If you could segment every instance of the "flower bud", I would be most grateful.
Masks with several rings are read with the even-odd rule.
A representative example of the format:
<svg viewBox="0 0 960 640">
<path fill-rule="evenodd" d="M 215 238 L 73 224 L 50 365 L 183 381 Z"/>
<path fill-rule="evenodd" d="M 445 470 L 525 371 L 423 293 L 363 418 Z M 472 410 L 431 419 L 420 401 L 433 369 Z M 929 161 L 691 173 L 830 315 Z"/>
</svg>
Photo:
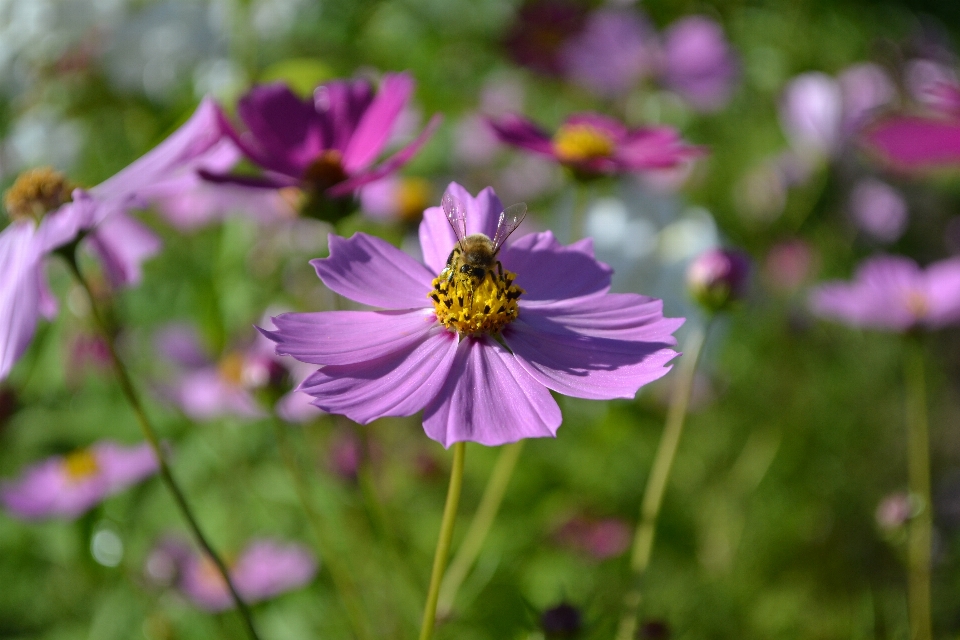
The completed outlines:
<svg viewBox="0 0 960 640">
<path fill-rule="evenodd" d="M 723 310 L 730 304 L 739 300 L 745 295 L 749 270 L 749 259 L 743 252 L 721 249 L 711 249 L 698 256 L 690 265 L 687 272 L 687 281 L 690 293 L 694 300 L 711 312 Z"/>
<path fill-rule="evenodd" d="M 547 639 L 576 638 L 582 629 L 582 619 L 580 611 L 575 607 L 567 603 L 562 603 L 554 607 L 545 610 L 541 616 L 541 626 Z"/>
</svg>

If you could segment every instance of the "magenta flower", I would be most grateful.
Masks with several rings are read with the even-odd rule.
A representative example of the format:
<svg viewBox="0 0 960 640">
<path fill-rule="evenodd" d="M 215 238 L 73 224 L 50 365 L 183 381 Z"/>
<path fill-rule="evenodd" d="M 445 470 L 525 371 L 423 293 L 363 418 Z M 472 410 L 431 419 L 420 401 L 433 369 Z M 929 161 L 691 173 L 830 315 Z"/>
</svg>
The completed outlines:
<svg viewBox="0 0 960 640">
<path fill-rule="evenodd" d="M 301 545 L 286 543 L 268 539 L 261 539 L 253 542 L 245 548 L 229 569 L 230 578 L 241 597 L 248 603 L 260 602 L 308 584 L 317 573 L 318 564 L 312 553 Z M 193 553 L 183 558 L 171 553 L 171 558 L 179 563 L 180 577 L 178 588 L 197 606 L 208 611 L 223 611 L 235 605 L 220 573 L 208 557 Z"/>
<path fill-rule="evenodd" d="M 462 440 L 495 446 L 529 437 L 554 436 L 561 421 L 560 409 L 548 390 L 590 399 L 632 398 L 641 386 L 664 375 L 675 354 L 673 333 L 683 320 L 663 318 L 661 301 L 634 294 L 609 294 L 611 269 L 595 260 L 590 239 L 564 247 L 548 232 L 530 234 L 502 247 L 496 257 L 504 269 L 469 267 L 446 271 L 448 255 L 460 244 L 441 207 L 427 209 L 419 229 L 424 265 L 380 239 L 359 233 L 349 239 L 330 235 L 330 257 L 310 262 L 323 282 L 340 295 L 381 310 L 282 314 L 273 319 L 276 331 L 261 331 L 277 343 L 276 352 L 322 367 L 298 387 L 311 396 L 318 407 L 364 424 L 385 416 L 407 416 L 423 410 L 423 426 L 428 436 L 446 446 Z M 447 188 L 446 207 L 462 210 L 466 218 L 464 235 L 482 233 L 495 238 L 502 205 L 490 187 L 475 198 L 454 182 Z"/>
<path fill-rule="evenodd" d="M 689 16 L 674 23 L 664 32 L 664 83 L 683 98 L 695 109 L 708 112 L 720 109 L 728 102 L 738 73 L 738 61 L 725 37 L 722 27 L 712 20 L 703 16 Z"/>
<path fill-rule="evenodd" d="M 501 142 L 539 154 L 548 156 L 568 167 L 578 176 L 587 178 L 625 173 L 637 173 L 652 169 L 670 168 L 704 154 L 704 149 L 686 144 L 675 130 L 669 127 L 649 127 L 630 129 L 615 120 L 596 113 L 583 113 L 570 116 L 552 137 L 532 122 L 517 115 L 511 115 L 498 120 L 488 120 Z"/>
<path fill-rule="evenodd" d="M 869 259 L 859 267 L 853 282 L 830 282 L 815 288 L 810 299 L 812 310 L 818 315 L 859 327 L 901 332 L 916 328 L 935 329 L 960 321 L 960 258 L 953 258 L 934 263 L 924 270 L 907 257 L 881 256 Z"/>
<path fill-rule="evenodd" d="M 744 253 L 737 250 L 715 248 L 702 253 L 690 263 L 687 272 L 687 284 L 692 297 L 708 311 L 718 311 L 743 298 L 746 292 L 750 270 L 750 258 Z"/>
<path fill-rule="evenodd" d="M 101 441 L 88 448 L 76 451 L 65 456 L 54 456 L 26 469 L 18 480 L 0 482 L 0 502 L 17 517 L 32 520 L 55 517 L 76 518 L 106 498 L 156 473 L 159 467 L 151 447 L 146 443 L 131 447 L 124 447 L 112 441 Z"/>
<path fill-rule="evenodd" d="M 439 124 L 441 117 L 435 116 L 417 138 L 385 161 L 375 164 L 413 90 L 414 82 L 408 73 L 385 74 L 376 96 L 368 80 L 344 80 L 329 82 L 318 87 L 311 98 L 304 100 L 298 97 L 284 84 L 276 83 L 255 87 L 238 102 L 238 115 L 248 129 L 242 133 L 237 132 L 221 112 L 220 117 L 222 128 L 244 155 L 264 170 L 262 177 L 232 176 L 222 172 L 205 172 L 205 177 L 212 180 L 269 188 L 298 187 L 311 195 L 336 199 L 350 195 L 361 186 L 377 180 L 399 169 L 418 151 Z"/>
</svg>

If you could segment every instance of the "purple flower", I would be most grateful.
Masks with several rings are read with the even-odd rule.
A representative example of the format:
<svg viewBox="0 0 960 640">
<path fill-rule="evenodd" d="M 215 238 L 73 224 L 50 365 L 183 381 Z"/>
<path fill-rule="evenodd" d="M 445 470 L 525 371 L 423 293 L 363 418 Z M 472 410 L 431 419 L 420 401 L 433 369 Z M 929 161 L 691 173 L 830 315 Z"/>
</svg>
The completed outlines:
<svg viewBox="0 0 960 640">
<path fill-rule="evenodd" d="M 313 579 L 318 569 L 318 564 L 312 553 L 301 545 L 286 543 L 268 539 L 251 542 L 229 568 L 230 577 L 240 596 L 248 603 L 259 602 L 306 585 Z M 179 563 L 179 589 L 197 606 L 208 611 L 221 611 L 231 608 L 234 604 L 223 578 L 211 560 L 196 553 L 180 558 L 173 554 L 169 556 Z"/>
<path fill-rule="evenodd" d="M 743 298 L 746 293 L 750 268 L 750 258 L 741 251 L 722 249 L 711 249 L 699 255 L 690 265 L 687 271 L 687 283 L 692 296 L 696 301 L 710 311 L 718 311 Z"/>
<path fill-rule="evenodd" d="M 380 239 L 359 233 L 349 239 L 330 235 L 330 257 L 310 262 L 323 282 L 336 293 L 382 311 L 342 311 L 282 314 L 272 319 L 278 330 L 262 332 L 277 343 L 276 351 L 322 367 L 298 387 L 313 398 L 316 406 L 364 424 L 385 416 L 407 416 L 423 410 L 426 435 L 446 446 L 462 440 L 494 446 L 528 437 L 554 436 L 561 421 L 560 409 L 548 390 L 591 399 L 632 398 L 641 386 L 666 374 L 666 363 L 674 357 L 672 333 L 683 320 L 663 318 L 661 301 L 634 294 L 610 294 L 610 269 L 595 260 L 590 239 L 564 247 L 548 232 L 527 235 L 504 247 L 496 254 L 504 271 L 492 267 L 480 275 L 446 271 L 448 257 L 459 242 L 441 207 L 427 209 L 419 229 L 424 265 Z M 475 198 L 454 182 L 446 190 L 466 215 L 466 234 L 482 233 L 494 238 L 503 206 L 490 187 Z"/>
<path fill-rule="evenodd" d="M 561 52 L 561 59 L 571 80 L 602 96 L 616 96 L 630 90 L 643 76 L 653 72 L 656 62 L 656 34 L 652 27 L 635 11 L 625 8 L 601 8 L 590 14 L 583 31 L 565 45 Z"/>
<path fill-rule="evenodd" d="M 864 141 L 867 147 L 878 153 L 884 160 L 901 169 L 908 170 L 921 170 L 939 166 L 960 164 L 960 115 L 948 117 L 895 116 L 879 121 L 865 132 Z"/>
<path fill-rule="evenodd" d="M 883 242 L 893 242 L 901 237 L 907 225 L 907 204 L 899 191 L 887 184 L 875 179 L 864 179 L 857 183 L 851 194 L 849 206 L 852 217 L 857 226 L 872 237 Z"/>
<path fill-rule="evenodd" d="M 664 78 L 666 85 L 682 97 L 695 109 L 708 112 L 720 109 L 728 102 L 738 71 L 738 63 L 734 53 L 726 40 L 722 27 L 708 18 L 701 16 L 689 16 L 676 22 L 667 29 L 664 35 Z"/>
<path fill-rule="evenodd" d="M 204 421 L 224 416 L 234 416 L 242 418 L 258 418 L 266 415 L 256 395 L 258 391 L 267 388 L 278 389 L 282 387 L 290 374 L 298 374 L 295 370 L 303 366 L 289 358 L 280 358 L 275 355 L 272 344 L 260 335 L 249 347 L 228 351 L 216 362 L 207 356 L 195 331 L 189 326 L 174 325 L 161 332 L 156 339 L 158 351 L 182 368 L 177 381 L 168 391 L 169 396 L 193 420 Z M 302 401 L 302 394 L 288 393 L 279 399 L 277 409 L 284 419 L 294 422 L 303 422 L 318 415 L 317 409 Z M 297 383 L 306 376 L 306 371 L 297 376 Z"/>
<path fill-rule="evenodd" d="M 317 87 L 312 97 L 305 100 L 297 97 L 283 82 L 257 86 L 239 100 L 238 113 L 248 131 L 238 133 L 221 112 L 220 117 L 222 128 L 244 155 L 265 170 L 262 177 L 231 176 L 221 172 L 209 171 L 204 174 L 208 179 L 269 188 L 298 187 L 311 197 L 339 198 L 350 195 L 360 187 L 380 179 L 400 168 L 419 150 L 439 124 L 441 117 L 435 116 L 415 140 L 383 162 L 374 164 L 390 139 L 391 133 L 413 90 L 414 82 L 408 73 L 385 74 L 376 96 L 368 80 L 337 80 Z"/>
<path fill-rule="evenodd" d="M 819 286 L 812 292 L 810 300 L 813 311 L 818 315 L 859 327 L 901 332 L 917 327 L 935 329 L 960 321 L 960 258 L 953 258 L 934 263 L 924 270 L 908 258 L 892 256 L 880 256 L 869 259 L 859 267 L 853 282 L 830 282 Z"/>
<path fill-rule="evenodd" d="M 829 156 L 835 151 L 839 142 L 842 117 L 842 95 L 838 84 L 831 76 L 820 72 L 809 72 L 796 77 L 786 87 L 780 107 L 780 118 L 782 127 L 792 147 L 802 154 L 811 154 L 819 156 Z"/>
<path fill-rule="evenodd" d="M 76 518 L 109 496 L 117 493 L 157 472 L 159 466 L 152 450 L 147 443 L 131 447 L 124 447 L 112 441 L 101 441 L 88 448 L 76 451 L 65 456 L 54 456 L 26 469 L 18 480 L 0 482 L 0 502 L 17 517 L 32 520 L 55 517 Z"/>
<path fill-rule="evenodd" d="M 564 43 L 581 29 L 586 16 L 586 9 L 583 3 L 570 0 L 532 0 L 523 4 L 518 10 L 515 21 L 504 40 L 504 45 L 516 63 L 546 75 L 559 75 L 563 72 L 560 51 Z"/>
<path fill-rule="evenodd" d="M 532 122 L 514 114 L 498 120 L 488 120 L 502 142 L 550 157 L 571 169 L 578 176 L 585 178 L 626 173 L 636 173 L 652 169 L 669 168 L 702 155 L 705 150 L 684 143 L 677 132 L 669 127 L 649 127 L 630 129 L 615 120 L 596 113 L 583 113 L 570 116 L 552 137 Z"/>
</svg>

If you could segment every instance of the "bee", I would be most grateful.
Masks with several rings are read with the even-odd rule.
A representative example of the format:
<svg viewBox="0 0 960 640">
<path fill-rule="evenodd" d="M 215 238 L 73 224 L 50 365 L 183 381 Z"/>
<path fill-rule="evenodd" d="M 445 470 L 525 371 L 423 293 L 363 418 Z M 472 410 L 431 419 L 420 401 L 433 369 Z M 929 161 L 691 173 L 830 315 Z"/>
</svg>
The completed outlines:
<svg viewBox="0 0 960 640">
<path fill-rule="evenodd" d="M 493 240 L 482 233 L 466 234 L 466 212 L 462 202 L 449 194 L 445 194 L 441 201 L 442 208 L 457 238 L 457 243 L 451 251 L 442 275 L 446 274 L 448 282 L 452 283 L 458 274 L 470 280 L 471 288 L 479 286 L 488 275 L 493 277 L 494 267 L 499 278 L 503 279 L 503 268 L 496 256 L 507 239 L 518 227 L 526 216 L 527 208 L 526 203 L 518 203 L 510 206 L 500 213 L 497 227 Z"/>
</svg>

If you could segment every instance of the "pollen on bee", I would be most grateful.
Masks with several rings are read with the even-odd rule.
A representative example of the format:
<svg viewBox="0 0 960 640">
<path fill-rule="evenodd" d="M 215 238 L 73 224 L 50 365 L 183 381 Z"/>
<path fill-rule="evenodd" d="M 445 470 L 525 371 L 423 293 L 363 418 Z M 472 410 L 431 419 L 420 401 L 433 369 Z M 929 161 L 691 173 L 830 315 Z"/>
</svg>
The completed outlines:
<svg viewBox="0 0 960 640">
<path fill-rule="evenodd" d="M 462 335 L 495 334 L 517 317 L 519 311 L 517 300 L 525 291 L 512 284 L 517 275 L 504 270 L 502 277 L 496 271 L 490 270 L 480 279 L 466 275 L 457 274 L 452 278 L 445 272 L 433 280 L 433 289 L 428 296 L 433 300 L 438 321 L 450 330 Z"/>
</svg>

